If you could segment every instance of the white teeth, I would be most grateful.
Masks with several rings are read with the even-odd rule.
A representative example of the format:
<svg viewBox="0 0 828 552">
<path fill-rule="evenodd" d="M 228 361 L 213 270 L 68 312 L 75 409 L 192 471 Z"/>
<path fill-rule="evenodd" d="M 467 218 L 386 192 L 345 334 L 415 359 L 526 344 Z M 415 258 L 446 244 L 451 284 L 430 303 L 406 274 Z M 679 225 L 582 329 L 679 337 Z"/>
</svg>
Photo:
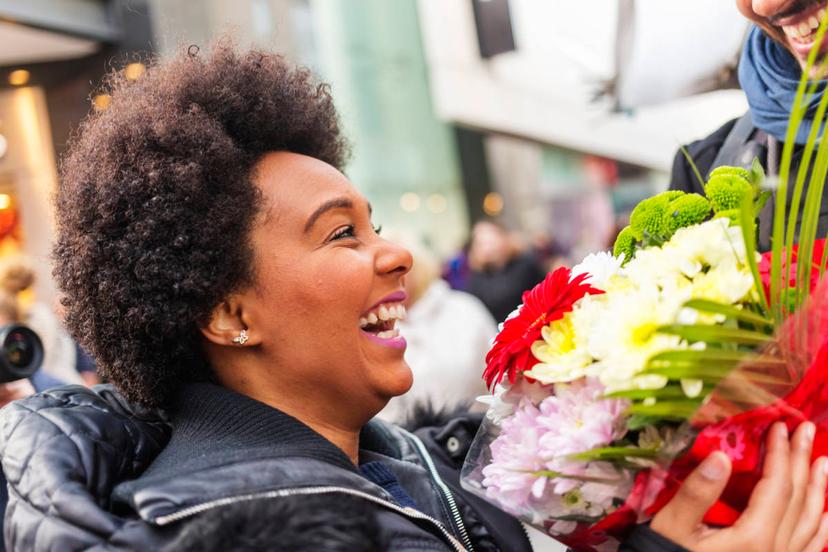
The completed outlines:
<svg viewBox="0 0 828 552">
<path fill-rule="evenodd" d="M 394 304 L 384 304 L 379 306 L 375 310 L 364 317 L 360 318 L 360 326 L 364 327 L 368 325 L 373 325 L 380 321 L 403 320 L 406 316 L 406 310 L 402 303 L 396 303 Z"/>
<path fill-rule="evenodd" d="M 387 307 L 384 305 L 380 305 L 380 306 L 377 310 L 378 315 L 379 319 L 385 321 L 389 319 L 389 313 Z"/>
<path fill-rule="evenodd" d="M 816 16 L 811 16 L 808 21 L 808 24 L 811 30 L 815 29 L 819 27 L 819 21 Z"/>
<path fill-rule="evenodd" d="M 798 28 L 800 35 L 801 36 L 806 36 L 811 33 L 810 32 L 810 27 L 808 23 L 803 21 L 799 24 Z"/>
<path fill-rule="evenodd" d="M 794 26 L 784 26 L 783 29 L 784 33 L 788 36 L 792 38 L 798 38 L 799 34 L 798 27 Z"/>
<path fill-rule="evenodd" d="M 399 336 L 399 331 L 395 329 L 394 329 L 386 331 L 380 332 L 376 334 L 378 338 L 385 339 L 390 339 L 395 338 Z"/>
</svg>

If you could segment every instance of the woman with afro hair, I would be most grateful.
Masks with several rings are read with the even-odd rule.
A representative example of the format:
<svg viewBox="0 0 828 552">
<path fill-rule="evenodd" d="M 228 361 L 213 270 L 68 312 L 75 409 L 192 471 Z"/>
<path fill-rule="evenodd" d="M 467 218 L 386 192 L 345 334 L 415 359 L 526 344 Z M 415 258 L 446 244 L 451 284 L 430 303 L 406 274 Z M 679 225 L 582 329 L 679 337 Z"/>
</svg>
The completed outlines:
<svg viewBox="0 0 828 552">
<path fill-rule="evenodd" d="M 7 546 L 12 550 L 155 549 L 211 549 L 205 523 L 227 524 L 241 542 L 279 550 L 279 540 L 299 542 L 295 531 L 314 529 L 292 518 L 313 506 L 318 534 L 308 535 L 308 549 L 320 549 L 320 539 L 333 541 L 344 529 L 323 531 L 321 525 L 363 530 L 365 543 L 380 543 L 392 550 L 530 549 L 518 522 L 459 492 L 456 470 L 463 457 L 440 457 L 442 449 L 427 431 L 419 438 L 397 427 L 369 421 L 389 400 L 410 388 L 412 375 L 403 358 L 406 343 L 393 326 L 404 314 L 403 278 L 413 262 L 407 250 L 383 240 L 372 225 L 370 206 L 341 172 L 349 153 L 328 88 L 275 54 L 253 51 L 240 54 L 227 39 L 203 53 L 192 47 L 169 61 L 155 64 L 135 83 L 113 73 L 107 83 L 111 105 L 85 119 L 63 162 L 55 202 L 58 229 L 54 275 L 62 292 L 68 329 L 97 361 L 102 376 L 112 384 L 92 390 L 70 387 L 39 395 L 6 409 L 2 421 L 2 456 L 12 493 L 4 530 Z M 261 535 L 262 520 L 246 520 L 253 512 L 273 515 L 271 532 Z M 455 430 L 470 439 L 474 421 L 461 419 Z M 245 508 L 247 500 L 262 507 Z"/>
<path fill-rule="evenodd" d="M 10 493 L 4 528 L 5 545 L 12 550 L 218 550 L 237 543 L 242 550 L 531 550 L 518 521 L 462 491 L 457 474 L 479 421 L 468 417 L 413 433 L 372 419 L 391 398 L 407 391 L 413 379 L 404 359 L 405 341 L 394 325 L 405 315 L 403 279 L 412 262 L 408 251 L 383 239 L 372 224 L 370 205 L 341 172 L 348 154 L 328 88 L 278 56 L 264 52 L 239 53 L 225 40 L 206 53 L 192 49 L 152 67 L 135 83 L 115 74 L 108 80 L 111 106 L 86 118 L 63 163 L 55 203 L 58 227 L 54 271 L 71 333 L 94 357 L 109 386 L 59 388 L 11 404 L 0 414 L 0 454 Z M 680 493 L 672 512 L 698 507 L 698 493 Z M 651 531 L 642 542 L 667 542 Z"/>
</svg>

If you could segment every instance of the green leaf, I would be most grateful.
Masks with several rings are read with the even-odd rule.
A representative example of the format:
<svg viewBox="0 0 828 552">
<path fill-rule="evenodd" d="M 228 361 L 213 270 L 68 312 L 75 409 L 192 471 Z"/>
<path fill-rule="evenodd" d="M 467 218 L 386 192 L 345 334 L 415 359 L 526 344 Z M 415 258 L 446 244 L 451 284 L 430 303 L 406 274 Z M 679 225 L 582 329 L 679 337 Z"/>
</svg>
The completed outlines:
<svg viewBox="0 0 828 552">
<path fill-rule="evenodd" d="M 680 386 L 676 385 L 669 385 L 660 389 L 636 389 L 617 391 L 605 395 L 606 398 L 621 398 L 633 400 L 641 400 L 649 398 L 655 398 L 656 400 L 675 399 L 680 399 L 686 397 Z"/>
<path fill-rule="evenodd" d="M 703 189 L 705 185 L 705 181 L 702 176 L 698 168 L 689 152 L 686 147 L 682 145 L 680 149 L 685 158 L 692 170 L 699 183 L 700 187 Z"/>
<path fill-rule="evenodd" d="M 635 414 L 628 417 L 626 424 L 629 429 L 634 431 L 642 429 L 647 426 L 654 425 L 662 421 L 662 418 L 643 415 Z"/>
<path fill-rule="evenodd" d="M 685 307 L 709 313 L 719 314 L 756 326 L 762 326 L 770 328 L 774 326 L 773 321 L 761 315 L 745 309 L 740 309 L 731 305 L 721 303 L 707 300 L 697 299 L 693 299 L 684 304 Z M 761 278 L 758 282 L 758 289 L 762 289 Z M 757 273 L 755 277 L 758 277 L 758 268 Z M 765 294 L 762 294 L 763 299 Z"/>
<path fill-rule="evenodd" d="M 656 354 L 648 359 L 647 367 L 654 367 L 664 363 L 678 362 L 703 364 L 708 363 L 725 363 L 732 364 L 741 362 L 756 355 L 751 352 L 731 349 L 707 348 L 709 349 L 695 350 L 689 349 L 664 351 Z"/>
<path fill-rule="evenodd" d="M 589 462 L 599 460 L 612 460 L 630 458 L 656 458 L 659 453 L 658 449 L 631 447 L 605 447 L 566 456 L 573 460 Z"/>
<path fill-rule="evenodd" d="M 694 400 L 675 400 L 658 402 L 652 405 L 634 404 L 628 408 L 628 413 L 665 419 L 680 420 L 685 420 L 691 418 L 702 402 Z"/>
<path fill-rule="evenodd" d="M 772 193 L 768 191 L 763 191 L 758 194 L 754 204 L 754 212 L 757 216 L 762 211 L 769 200 L 772 196 Z"/>
<path fill-rule="evenodd" d="M 734 343 L 748 345 L 761 345 L 765 343 L 769 340 L 769 336 L 764 333 L 736 328 L 730 328 L 721 326 L 701 325 L 686 325 L 676 324 L 658 327 L 657 331 L 661 333 L 678 336 L 690 342 L 725 343 Z"/>
<path fill-rule="evenodd" d="M 526 470 L 525 472 L 537 477 L 546 477 L 554 479 L 569 479 L 577 481 L 611 484 L 617 484 L 621 482 L 621 478 L 607 478 L 570 474 L 565 473 L 552 470 L 546 470 L 530 471 Z M 525 471 L 523 470 L 514 470 L 517 471 Z"/>
<path fill-rule="evenodd" d="M 727 377 L 738 367 L 734 364 L 728 365 L 707 366 L 695 364 L 691 365 L 675 363 L 645 370 L 641 373 L 643 374 L 663 376 L 671 380 L 680 380 L 684 379 L 699 380 L 705 382 L 705 388 L 714 386 Z M 755 384 L 772 385 L 784 385 L 789 384 L 790 380 L 761 373 L 746 370 L 739 372 L 744 379 Z M 782 367 L 786 366 L 782 362 Z"/>
<path fill-rule="evenodd" d="M 762 165 L 760 160 L 755 156 L 752 161 L 750 170 L 751 176 L 751 181 L 756 189 L 762 190 L 765 185 L 765 180 L 766 176 L 764 168 Z"/>
<path fill-rule="evenodd" d="M 765 294 L 764 287 L 759 271 L 756 259 L 757 248 L 756 247 L 756 213 L 752 202 L 748 197 L 743 197 L 742 203 L 739 214 L 740 216 L 740 224 L 745 245 L 746 257 L 747 262 L 754 280 L 754 286 L 760 297 L 760 303 L 763 311 L 767 313 L 770 308 L 770 304 Z"/>
<path fill-rule="evenodd" d="M 807 300 L 810 290 L 810 280 L 814 248 L 826 176 L 828 175 L 828 141 L 822 140 L 820 144 L 816 162 L 809 181 L 798 242 L 799 248 L 799 261 L 797 265 L 796 286 L 797 290 L 795 308 L 797 308 Z M 823 121 L 826 108 L 828 108 L 828 98 L 823 98 L 820 102 L 815 121 Z M 815 129 L 822 125 L 816 124 L 812 133 L 816 133 Z"/>
<path fill-rule="evenodd" d="M 786 234 L 788 183 L 796 135 L 809 105 L 804 101 L 807 88 L 810 96 L 815 90 L 816 82 L 809 87 L 807 75 L 809 75 L 815 61 L 818 47 L 813 47 L 810 52 L 800 80 L 792 107 L 780 162 L 779 175 L 779 184 L 775 194 L 776 200 L 774 214 L 772 236 L 770 298 L 771 309 L 776 323 L 781 324 L 785 314 L 782 302 L 780 301 L 782 285 L 788 285 L 792 253 L 793 230 L 796 226 L 797 209 L 792 214 L 794 225 L 788 225 L 789 230 Z M 783 246 L 785 250 L 786 262 L 786 274 L 783 281 L 782 270 L 782 260 Z M 821 41 L 825 31 L 824 21 L 818 30 L 817 40 Z M 801 163 L 800 171 L 807 170 L 809 163 Z M 804 175 L 800 181 L 799 174 L 796 180 L 804 185 Z M 809 139 L 811 150 L 816 142 Z"/>
<path fill-rule="evenodd" d="M 818 30 L 814 47 L 810 52 L 798 86 L 792 108 L 780 163 L 779 184 L 776 194 L 776 205 L 773 224 L 771 264 L 771 292 L 769 298 L 775 321 L 780 325 L 787 311 L 782 295 L 782 290 L 788 286 L 792 262 L 794 237 L 799 213 L 799 205 L 806 176 L 810 167 L 810 157 L 817 142 L 821 142 L 815 166 L 812 172 L 808 191 L 817 177 L 820 181 L 817 186 L 824 186 L 824 170 L 828 165 L 828 149 L 824 140 L 820 140 L 818 133 L 824 120 L 827 98 L 821 98 L 814 120 L 819 123 L 812 126 L 803 149 L 803 156 L 800 164 L 790 210 L 786 204 L 788 195 L 787 186 L 793 155 L 795 137 L 819 83 L 815 81 L 809 83 L 808 77 L 811 73 L 827 29 L 826 21 L 822 21 Z M 812 244 L 808 244 L 813 205 L 816 200 L 812 200 L 810 207 L 806 197 L 806 205 L 800 232 L 800 248 L 804 244 L 807 250 Z M 822 59 L 820 65 L 823 70 L 828 66 L 828 59 Z M 783 276 L 783 246 L 785 257 L 785 273 Z M 802 297 L 807 297 L 808 285 L 802 292 Z M 801 282 L 797 274 L 797 283 Z M 806 223 L 805 216 L 810 217 Z"/>
<path fill-rule="evenodd" d="M 672 380 L 691 379 L 702 380 L 708 385 L 714 385 L 726 377 L 736 366 L 735 364 L 724 366 L 704 366 L 696 364 L 686 364 L 673 363 L 665 365 L 646 369 L 642 371 L 642 375 L 657 375 L 665 377 Z"/>
</svg>

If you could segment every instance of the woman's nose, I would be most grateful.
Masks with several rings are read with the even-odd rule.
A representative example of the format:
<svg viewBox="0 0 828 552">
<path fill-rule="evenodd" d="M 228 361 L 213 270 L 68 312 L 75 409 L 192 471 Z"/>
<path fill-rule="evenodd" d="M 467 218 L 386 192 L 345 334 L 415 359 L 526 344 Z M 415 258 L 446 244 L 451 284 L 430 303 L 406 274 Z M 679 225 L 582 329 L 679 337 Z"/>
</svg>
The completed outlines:
<svg viewBox="0 0 828 552">
<path fill-rule="evenodd" d="M 379 246 L 380 250 L 376 258 L 377 271 L 381 274 L 392 274 L 396 273 L 401 276 L 407 273 L 412 268 L 413 260 L 411 253 L 406 248 L 381 238 Z"/>
</svg>

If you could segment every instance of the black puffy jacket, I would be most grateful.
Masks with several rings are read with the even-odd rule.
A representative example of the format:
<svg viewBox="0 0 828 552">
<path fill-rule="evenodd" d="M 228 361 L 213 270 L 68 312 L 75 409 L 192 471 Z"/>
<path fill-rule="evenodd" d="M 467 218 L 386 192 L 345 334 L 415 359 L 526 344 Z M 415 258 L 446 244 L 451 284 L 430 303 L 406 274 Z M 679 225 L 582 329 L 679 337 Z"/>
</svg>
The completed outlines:
<svg viewBox="0 0 828 552">
<path fill-rule="evenodd" d="M 339 449 L 297 420 L 252 399 L 211 384 L 193 384 L 184 389 L 168 415 L 131 407 L 108 385 L 92 390 L 76 386 L 59 388 L 13 403 L 0 412 L 0 453 L 10 492 L 4 532 L 8 550 L 162 550 L 187 540 L 187 530 L 197 525 L 200 517 L 250 501 L 300 500 L 304 497 L 329 498 L 332 503 L 358 500 L 371 510 L 381 538 L 390 550 L 532 550 L 517 520 L 462 494 L 456 479 L 456 442 L 467 442 L 474 433 L 473 421 L 457 421 L 451 429 L 421 431 L 420 437 L 377 421 L 367 424 L 361 436 L 360 462 L 382 462 L 417 505 L 417 510 L 400 506 L 387 489 L 365 478 Z M 441 444 L 453 444 L 441 452 Z"/>
</svg>

